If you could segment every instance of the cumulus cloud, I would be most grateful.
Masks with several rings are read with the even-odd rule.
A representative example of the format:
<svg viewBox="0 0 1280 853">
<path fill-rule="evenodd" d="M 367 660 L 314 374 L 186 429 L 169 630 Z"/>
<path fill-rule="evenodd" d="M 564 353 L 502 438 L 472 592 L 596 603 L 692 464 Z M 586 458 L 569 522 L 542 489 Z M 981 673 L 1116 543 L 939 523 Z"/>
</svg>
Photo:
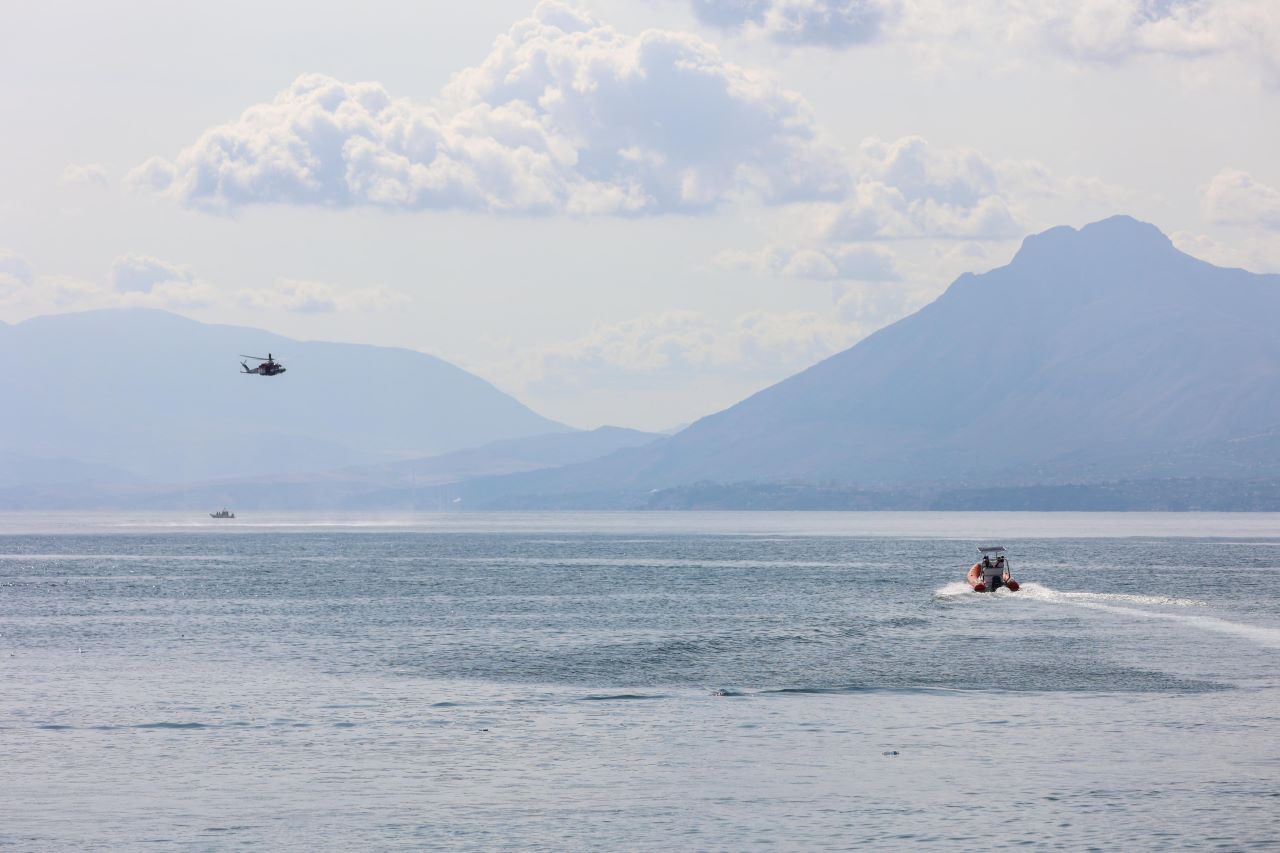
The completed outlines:
<svg viewBox="0 0 1280 853">
<path fill-rule="evenodd" d="M 820 211 L 818 230 L 825 240 L 834 242 L 889 238 L 921 238 L 1007 239 L 1021 235 L 1025 229 L 1014 214 L 1001 190 L 997 167 L 977 152 L 966 149 L 937 149 L 921 137 L 913 136 L 889 142 L 871 138 L 862 143 L 859 160 L 861 177 L 847 201 Z"/>
<path fill-rule="evenodd" d="M 1142 53 L 1194 57 L 1235 53 L 1252 54 L 1267 64 L 1268 41 L 1274 47 L 1280 31 L 1280 11 L 1271 0 L 1078 0 L 1071 2 L 1060 1 L 1036 10 L 1022 11 L 1051 45 L 1075 58 L 1108 62 L 1120 61 Z"/>
<path fill-rule="evenodd" d="M 1172 242 L 1181 251 L 1219 266 L 1241 268 L 1257 273 L 1280 273 L 1280 239 L 1272 235 L 1261 235 L 1246 237 L 1237 235 L 1229 242 L 1222 242 L 1208 235 L 1182 229 L 1170 235 Z"/>
<path fill-rule="evenodd" d="M 1024 46 L 1032 55 L 1046 48 L 1069 59 L 1087 63 L 1119 63 L 1143 56 L 1161 56 L 1188 60 L 1227 59 L 1252 70 L 1264 86 L 1280 86 L 1280 5 L 1271 0 L 1051 0 L 1010 5 L 996 0 L 980 3 L 976 20 L 1013 46 Z M 929 39 L 942 0 L 908 0 L 910 23 L 905 29 Z"/>
<path fill-rule="evenodd" d="M 1280 189 L 1257 181 L 1248 172 L 1227 169 L 1221 172 L 1213 178 L 1203 192 L 1203 210 L 1205 218 L 1212 222 L 1237 225 L 1260 226 L 1272 229 L 1280 229 Z"/>
<path fill-rule="evenodd" d="M 88 282 L 68 276 L 38 274 L 32 264 L 20 255 L 9 250 L 0 249 L 0 308 L 33 308 L 100 307 L 102 294 L 107 289 L 103 283 Z"/>
<path fill-rule="evenodd" d="M 20 293 L 34 283 L 35 276 L 31 264 L 22 256 L 10 250 L 0 248 L 0 298 L 10 297 Z"/>
<path fill-rule="evenodd" d="M 850 245 L 807 247 L 769 245 L 755 252 L 724 251 L 714 259 L 717 266 L 726 269 L 750 272 L 759 275 L 772 275 L 823 280 L 893 281 L 899 277 L 893 254 L 882 247 L 865 245 Z"/>
<path fill-rule="evenodd" d="M 920 295 L 936 295 L 937 288 L 956 274 L 988 263 L 987 248 L 1003 246 L 1046 224 L 1029 213 L 1047 200 L 1108 216 L 1131 202 L 1136 194 L 1097 179 L 1057 175 L 1035 160 L 993 160 L 971 149 L 937 147 L 913 135 L 890 142 L 873 138 L 864 141 L 850 167 L 857 180 L 846 200 L 793 205 L 772 218 L 768 243 L 759 249 L 722 251 L 712 259 L 713 266 L 763 275 L 829 280 L 838 283 L 894 281 L 906 304 L 918 305 Z M 889 320 L 906 312 L 893 307 L 892 287 L 858 291 L 846 301 L 855 313 L 873 302 L 881 306 L 870 313 Z"/>
<path fill-rule="evenodd" d="M 1280 5 L 1271 0 L 977 0 L 959 5 L 951 0 L 690 0 L 695 17 L 707 25 L 769 38 L 779 43 L 848 47 L 875 41 L 916 45 L 936 55 L 953 50 L 1022 50 L 1030 60 L 1040 61 L 1046 52 L 1076 62 L 1113 64 L 1151 55 L 1188 59 L 1232 58 L 1256 70 L 1264 85 L 1280 86 Z"/>
<path fill-rule="evenodd" d="M 837 296 L 836 314 L 844 322 L 874 328 L 904 316 L 921 305 L 921 294 L 917 291 L 904 288 L 860 283 L 845 286 Z"/>
<path fill-rule="evenodd" d="M 861 283 L 835 283 L 832 311 L 750 311 L 725 320 L 694 311 L 665 311 L 610 323 L 598 323 L 583 335 L 513 352 L 507 359 L 474 366 L 478 372 L 521 394 L 569 396 L 587 389 L 682 387 L 692 378 L 746 391 L 789 376 L 849 347 L 935 295 L 909 289 Z"/>
<path fill-rule="evenodd" d="M 916 135 L 889 142 L 874 138 L 864 140 L 850 167 L 857 180 L 847 198 L 837 203 L 824 202 L 796 205 L 776 219 L 773 241 L 754 251 L 723 251 L 712 260 L 720 268 L 772 275 L 839 281 L 936 281 L 956 265 L 947 259 L 920 262 L 920 245 L 910 249 L 898 242 L 891 251 L 879 242 L 903 240 L 961 242 L 971 247 L 979 243 L 997 243 L 1022 237 L 1034 226 L 1024 211 L 1038 199 L 1069 200 L 1108 214 L 1130 199 L 1130 194 L 1096 179 L 1057 176 L 1036 160 L 992 160 L 971 149 L 936 147 Z M 901 261 L 907 254 L 917 256 L 904 274 Z M 878 292 L 874 298 L 883 302 L 886 297 Z"/>
<path fill-rule="evenodd" d="M 818 229 L 827 241 L 849 241 L 873 239 L 938 238 L 977 240 L 1001 240 L 1021 237 L 1029 230 L 1023 209 L 1027 201 L 1036 197 L 1066 199 L 1095 206 L 1108 213 L 1132 199 L 1132 193 L 1094 178 L 1056 176 L 1045 165 L 1033 160 L 993 160 L 970 148 L 938 148 L 919 136 L 907 136 L 891 142 L 871 137 L 863 142 L 854 163 L 858 181 L 846 202 L 822 208 Z"/>
<path fill-rule="evenodd" d="M 866 170 L 874 180 L 896 188 L 908 199 L 928 199 L 959 207 L 972 207 L 997 191 L 997 179 L 995 169 L 989 161 L 977 152 L 970 149 L 937 149 L 920 136 L 909 136 L 890 142 L 871 137 L 863 141 L 860 151 Z"/>
<path fill-rule="evenodd" d="M 262 202 L 336 206 L 369 205 L 395 209 L 460 208 L 523 214 L 548 212 L 634 214 L 705 210 L 743 193 L 771 202 L 839 195 L 848 179 L 837 152 L 819 134 L 802 100 L 766 79 L 725 61 L 713 46 L 689 34 L 652 30 L 631 37 L 557 2 L 544 2 L 497 40 L 486 59 L 456 75 L 434 104 L 393 96 L 377 83 L 347 83 L 317 74 L 305 74 L 271 101 L 250 107 L 235 120 L 210 129 L 172 160 L 153 158 L 130 173 L 130 184 L 168 194 L 189 205 L 217 209 Z"/>
<path fill-rule="evenodd" d="M 290 280 L 279 280 L 274 288 L 259 290 L 242 290 L 239 295 L 239 301 L 243 306 L 256 309 L 283 310 L 299 313 L 331 313 L 337 311 L 337 301 L 334 287 L 321 282 Z"/>
<path fill-rule="evenodd" d="M 98 164 L 71 164 L 66 167 L 59 179 L 59 185 L 68 187 L 75 186 L 107 186 L 109 182 L 105 168 Z"/>
<path fill-rule="evenodd" d="M 869 332 L 869 327 L 812 312 L 747 312 L 725 323 L 694 311 L 668 311 L 619 322 L 598 324 L 583 336 L 522 351 L 505 364 L 490 367 L 487 371 L 502 377 L 506 383 L 523 389 L 589 387 L 602 382 L 652 381 L 655 377 L 682 378 L 692 374 L 742 377 L 763 376 L 778 377 L 792 373 L 849 346 Z"/>
<path fill-rule="evenodd" d="M 360 288 L 341 288 L 325 282 L 285 279 L 281 279 L 271 288 L 255 290 L 248 289 L 238 290 L 234 297 L 241 306 L 257 309 L 279 310 L 297 313 L 332 313 L 340 311 L 375 311 L 396 309 L 409 303 L 407 295 L 379 286 Z"/>
<path fill-rule="evenodd" d="M 189 268 L 146 255 L 129 253 L 118 257 L 112 262 L 107 279 L 107 289 L 103 297 L 114 304 L 139 305 L 154 307 L 208 307 L 219 302 L 222 296 L 215 287 L 196 278 Z"/>
<path fill-rule="evenodd" d="M 843 47 L 872 41 L 880 36 L 886 19 L 897 11 L 897 3 L 892 0 L 692 0 L 693 11 L 699 20 L 707 24 L 725 29 L 742 30 L 785 44 Z"/>
<path fill-rule="evenodd" d="M 911 198 L 897 188 L 874 181 L 860 183 L 849 202 L 831 209 L 820 227 L 824 239 L 851 241 L 873 239 L 932 238 L 979 239 L 1011 239 L 1025 232 L 1003 197 L 996 195 L 983 196 L 970 206 L 951 204 L 932 198 Z"/>
<path fill-rule="evenodd" d="M 177 265 L 152 257 L 139 254 L 129 253 L 115 258 L 110 269 L 108 279 L 113 288 L 123 293 L 149 293 L 159 285 L 170 283 L 183 285 L 192 283 L 194 276 L 188 268 Z"/>
<path fill-rule="evenodd" d="M 410 301 L 406 295 L 382 286 L 343 287 L 321 282 L 281 279 L 263 288 L 221 288 L 200 278 L 188 267 L 143 254 L 130 253 L 116 257 L 103 280 L 93 281 L 58 275 L 37 275 L 29 263 L 14 253 L 0 249 L 0 303 L 36 309 L 78 308 L 83 309 L 130 306 L 162 308 L 246 308 L 297 313 L 331 313 L 337 311 L 375 311 L 399 309 Z"/>
</svg>

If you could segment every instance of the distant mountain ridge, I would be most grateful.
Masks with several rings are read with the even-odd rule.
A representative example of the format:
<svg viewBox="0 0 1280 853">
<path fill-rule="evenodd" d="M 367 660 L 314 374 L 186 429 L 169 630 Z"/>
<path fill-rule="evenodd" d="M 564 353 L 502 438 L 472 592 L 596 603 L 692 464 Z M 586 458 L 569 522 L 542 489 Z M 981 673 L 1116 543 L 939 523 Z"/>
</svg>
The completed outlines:
<svg viewBox="0 0 1280 853">
<path fill-rule="evenodd" d="M 71 471 L 73 460 L 89 471 L 105 464 L 151 481 L 173 483 L 327 469 L 445 452 L 486 442 L 570 430 L 534 412 L 484 380 L 431 355 L 399 348 L 294 340 L 256 329 L 202 323 L 160 310 L 116 309 L 39 317 L 13 325 L 0 325 L 0 357 L 9 368 L 0 374 L 0 394 L 9 415 L 0 420 L 0 449 L 27 459 L 61 459 L 60 470 Z M 288 374 L 269 378 L 240 374 L 239 353 L 272 354 L 288 365 Z"/>
<path fill-rule="evenodd" d="M 560 432 L 499 441 L 425 458 L 285 477 L 263 477 L 253 481 L 214 482 L 179 491 L 152 490 L 145 493 L 135 489 L 128 499 L 134 506 L 181 506 L 230 505 L 248 509 L 417 509 L 470 508 L 453 504 L 459 496 L 453 485 L 469 479 L 556 468 L 601 457 L 619 449 L 642 446 L 660 438 L 658 434 L 607 426 L 588 431 Z"/>
<path fill-rule="evenodd" d="M 1275 509 L 1280 503 L 1280 277 L 1212 266 L 1178 251 L 1156 227 L 1121 215 L 1076 229 L 1062 226 L 1027 238 L 1008 266 L 960 277 L 933 303 L 843 351 L 669 437 L 609 428 L 584 434 L 546 420 L 483 381 L 434 358 L 405 350 L 293 341 L 256 330 L 206 325 L 161 312 L 90 312 L 0 326 L 0 356 L 19 367 L 0 376 L 0 392 L 19 415 L 0 421 L 0 506 L 154 507 L 233 503 L 277 508 L 766 508 Z M 269 348 L 291 368 L 280 380 L 236 374 L 233 354 Z"/>
<path fill-rule="evenodd" d="M 253 478 L 223 479 L 193 483 L 143 483 L 108 468 L 51 460 L 9 459 L 0 453 L 0 509 L 114 508 L 119 509 L 203 509 L 212 506 L 230 506 L 242 510 L 318 509 L 327 510 L 373 509 L 377 510 L 460 509 L 453 485 L 470 478 L 550 468 L 597 458 L 620 448 L 641 446 L 662 437 L 658 434 L 606 425 L 590 431 L 559 432 L 502 441 L 425 458 L 315 472 L 265 475 Z"/>
<path fill-rule="evenodd" d="M 1094 482 L 1147 477 L 1236 477 L 1280 474 L 1280 457 L 1268 451 L 1280 441 L 1280 277 L 1214 266 L 1180 252 L 1155 226 L 1119 215 L 1081 228 L 1058 227 L 1028 238 L 1010 264 L 981 275 L 963 274 L 936 301 L 846 350 L 660 442 L 563 469 L 477 481 L 469 485 L 476 498 L 501 500 L 520 495 L 580 494 L 665 489 L 700 482 L 843 482 L 885 487 L 932 483 L 972 486 Z"/>
</svg>

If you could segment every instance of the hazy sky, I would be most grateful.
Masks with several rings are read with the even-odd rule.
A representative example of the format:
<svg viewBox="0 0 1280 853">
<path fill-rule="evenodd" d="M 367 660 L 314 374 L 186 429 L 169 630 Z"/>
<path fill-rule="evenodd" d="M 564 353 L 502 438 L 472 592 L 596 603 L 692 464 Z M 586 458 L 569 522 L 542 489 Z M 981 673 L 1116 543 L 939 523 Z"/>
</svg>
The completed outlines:
<svg viewBox="0 0 1280 853">
<path fill-rule="evenodd" d="M 0 319 L 12 322 L 39 314 L 132 304 L 162 307 L 203 320 L 258 326 L 296 337 L 398 345 L 433 353 L 482 375 L 545 414 L 577 426 L 669 427 L 719 409 L 830 354 L 934 298 L 958 273 L 1004 264 L 1026 233 L 1124 212 L 1155 223 L 1192 255 L 1257 271 L 1280 271 L 1280 3 L 1275 0 L 975 0 L 585 0 L 575 3 L 17 2 L 0 8 Z"/>
</svg>

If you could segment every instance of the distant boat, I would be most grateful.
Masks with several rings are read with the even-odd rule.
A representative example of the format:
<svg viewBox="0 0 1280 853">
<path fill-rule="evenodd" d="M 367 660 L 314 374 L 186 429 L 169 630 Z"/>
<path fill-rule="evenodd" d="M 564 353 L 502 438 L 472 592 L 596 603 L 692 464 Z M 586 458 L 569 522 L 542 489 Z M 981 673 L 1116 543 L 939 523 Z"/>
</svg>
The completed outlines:
<svg viewBox="0 0 1280 853">
<path fill-rule="evenodd" d="M 236 517 L 234 513 L 229 511 L 225 508 L 217 512 L 210 513 L 210 517 L 215 518 L 223 519 Z"/>
</svg>

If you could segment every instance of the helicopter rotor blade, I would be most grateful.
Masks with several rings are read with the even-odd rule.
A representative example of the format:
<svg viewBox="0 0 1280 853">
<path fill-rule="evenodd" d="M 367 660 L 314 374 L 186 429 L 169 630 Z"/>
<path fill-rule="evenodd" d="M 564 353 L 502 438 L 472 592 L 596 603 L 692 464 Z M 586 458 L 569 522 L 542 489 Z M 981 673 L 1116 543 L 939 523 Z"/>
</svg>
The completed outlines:
<svg viewBox="0 0 1280 853">
<path fill-rule="evenodd" d="M 265 361 L 268 359 L 265 357 L 241 354 L 240 357 L 249 359 L 253 359 L 261 361 Z"/>
</svg>

